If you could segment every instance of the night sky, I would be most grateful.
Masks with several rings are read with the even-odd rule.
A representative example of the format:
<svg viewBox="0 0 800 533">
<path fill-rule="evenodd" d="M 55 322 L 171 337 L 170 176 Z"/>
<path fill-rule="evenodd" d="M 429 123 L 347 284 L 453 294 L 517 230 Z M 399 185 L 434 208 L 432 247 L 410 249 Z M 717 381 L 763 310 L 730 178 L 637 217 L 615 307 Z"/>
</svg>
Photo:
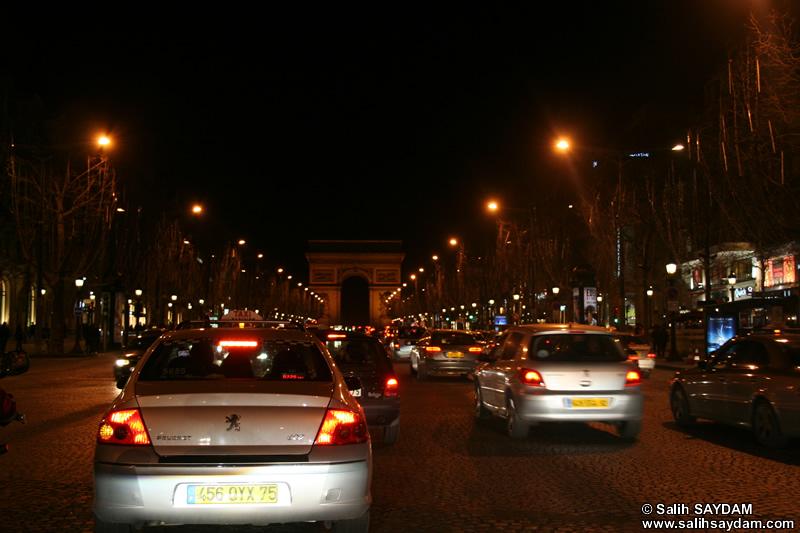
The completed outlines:
<svg viewBox="0 0 800 533">
<path fill-rule="evenodd" d="M 230 239 L 246 238 L 254 253 L 262 251 L 273 265 L 303 270 L 309 239 L 387 239 L 404 241 L 409 272 L 444 247 L 448 237 L 476 238 L 495 227 L 483 207 L 490 197 L 524 208 L 539 186 L 563 176 L 565 165 L 551 154 L 552 139 L 563 132 L 589 146 L 640 149 L 635 143 L 663 144 L 680 140 L 689 119 L 702 103 L 703 85 L 725 60 L 727 46 L 742 33 L 749 8 L 765 4 L 748 0 L 558 1 L 559 7 L 545 8 L 538 2 L 485 3 L 483 7 L 396 3 L 305 5 L 231 10 L 215 3 L 216 11 L 125 8 L 129 12 L 51 13 L 46 24 L 39 14 L 4 11 L 0 70 L 17 95 L 39 95 L 53 116 L 68 106 L 81 106 L 96 125 L 115 139 L 111 157 L 131 203 L 180 212 L 197 200 L 207 208 L 205 218 L 191 229 Z"/>
</svg>

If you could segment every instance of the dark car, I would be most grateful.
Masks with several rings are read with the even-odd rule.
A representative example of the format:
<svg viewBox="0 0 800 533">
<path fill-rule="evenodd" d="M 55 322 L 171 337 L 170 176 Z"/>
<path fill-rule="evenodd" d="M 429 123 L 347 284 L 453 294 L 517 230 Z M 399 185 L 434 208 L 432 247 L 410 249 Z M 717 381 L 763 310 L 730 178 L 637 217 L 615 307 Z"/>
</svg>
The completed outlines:
<svg viewBox="0 0 800 533">
<path fill-rule="evenodd" d="M 469 375 L 474 371 L 478 363 L 478 359 L 484 347 L 482 343 L 471 332 L 458 330 L 440 329 L 435 329 L 427 331 L 411 349 L 410 360 L 411 373 L 421 380 L 425 380 L 432 374 L 448 374 Z"/>
<path fill-rule="evenodd" d="M 138 334 L 128 345 L 123 356 L 117 359 L 114 366 L 114 377 L 118 380 L 122 377 L 127 377 L 149 347 L 153 345 L 158 338 L 164 333 L 165 329 L 156 328 L 144 330 Z"/>
<path fill-rule="evenodd" d="M 752 429 L 758 442 L 768 447 L 786 446 L 790 437 L 800 437 L 800 334 L 777 334 L 739 335 L 731 339 L 714 352 L 710 360 L 701 362 L 697 367 L 677 372 L 671 381 L 670 402 L 675 421 L 682 426 L 691 425 L 698 417 Z"/>
<path fill-rule="evenodd" d="M 344 377 L 358 377 L 362 384 L 361 391 L 351 391 L 362 407 L 367 419 L 367 423 L 370 428 L 378 428 L 382 431 L 383 443 L 393 444 L 399 439 L 400 401 L 398 389 L 398 382 L 392 363 L 382 343 L 373 336 L 357 332 L 332 331 L 316 333 L 329 351 Z"/>
</svg>

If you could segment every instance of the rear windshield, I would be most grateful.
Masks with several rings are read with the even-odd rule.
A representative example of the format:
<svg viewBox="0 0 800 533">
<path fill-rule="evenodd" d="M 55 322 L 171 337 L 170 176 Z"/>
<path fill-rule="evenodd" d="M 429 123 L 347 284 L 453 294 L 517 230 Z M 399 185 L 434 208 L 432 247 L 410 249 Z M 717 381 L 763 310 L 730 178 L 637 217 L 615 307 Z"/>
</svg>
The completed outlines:
<svg viewBox="0 0 800 533">
<path fill-rule="evenodd" d="M 239 337 L 232 341 L 216 338 L 173 339 L 162 341 L 147 360 L 138 379 L 142 381 L 173 380 L 196 380 L 255 379 L 282 381 L 332 381 L 332 375 L 326 359 L 315 344 L 311 341 L 299 342 L 295 340 L 253 338 L 249 341 Z"/>
<path fill-rule="evenodd" d="M 408 327 L 406 328 L 399 328 L 397 335 L 397 337 L 411 339 L 418 339 L 422 337 L 425 332 L 425 328 Z"/>
<path fill-rule="evenodd" d="M 585 361 L 615 361 L 628 359 L 613 336 L 609 335 L 565 334 L 554 334 L 552 335 L 539 335 L 532 338 L 527 357 L 532 360 Z"/>
<path fill-rule="evenodd" d="M 431 338 L 431 344 L 448 345 L 472 345 L 477 343 L 475 338 L 471 333 L 458 332 L 434 333 Z"/>
<path fill-rule="evenodd" d="M 383 369 L 391 365 L 383 345 L 377 340 L 357 338 L 333 338 L 324 340 L 325 345 L 339 367 L 343 370 L 370 369 Z"/>
</svg>

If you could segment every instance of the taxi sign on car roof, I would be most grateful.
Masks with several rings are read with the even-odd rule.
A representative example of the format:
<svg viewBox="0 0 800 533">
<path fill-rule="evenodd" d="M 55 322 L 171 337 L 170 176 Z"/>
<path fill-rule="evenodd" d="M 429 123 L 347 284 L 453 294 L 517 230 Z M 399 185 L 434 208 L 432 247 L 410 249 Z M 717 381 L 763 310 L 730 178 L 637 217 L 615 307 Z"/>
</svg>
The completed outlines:
<svg viewBox="0 0 800 533">
<path fill-rule="evenodd" d="M 233 321 L 237 322 L 250 321 L 261 321 L 262 317 L 254 312 L 250 310 L 231 310 L 226 314 L 219 320 L 226 321 Z"/>
</svg>

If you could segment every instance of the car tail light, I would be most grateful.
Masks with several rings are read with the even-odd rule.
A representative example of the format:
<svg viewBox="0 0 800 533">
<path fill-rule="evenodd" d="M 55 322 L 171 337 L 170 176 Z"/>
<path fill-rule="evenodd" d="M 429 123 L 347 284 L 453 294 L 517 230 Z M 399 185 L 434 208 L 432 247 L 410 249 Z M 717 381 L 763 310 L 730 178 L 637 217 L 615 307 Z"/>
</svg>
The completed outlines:
<svg viewBox="0 0 800 533">
<path fill-rule="evenodd" d="M 235 340 L 221 340 L 218 344 L 222 347 L 257 347 L 259 343 L 257 341 Z"/>
<path fill-rule="evenodd" d="M 128 445 L 151 445 L 150 439 L 138 409 L 131 409 L 112 412 L 103 420 L 98 431 L 97 442 L 102 443 Z"/>
<path fill-rule="evenodd" d="M 327 337 L 329 339 L 346 338 L 346 334 L 328 334 Z"/>
<path fill-rule="evenodd" d="M 544 387 L 545 385 L 542 377 L 537 371 L 529 369 L 521 368 L 518 375 L 521 383 L 526 385 L 539 386 Z"/>
<path fill-rule="evenodd" d="M 401 347 L 400 343 L 399 342 L 395 342 L 394 344 L 394 348 L 397 349 Z"/>
<path fill-rule="evenodd" d="M 426 346 L 425 349 L 426 352 L 434 353 L 439 352 L 441 352 L 441 347 L 435 346 Z"/>
<path fill-rule="evenodd" d="M 639 359 L 639 358 L 638 354 L 634 353 L 629 353 L 628 356 L 628 360 L 633 361 L 638 361 Z"/>
<path fill-rule="evenodd" d="M 315 445 L 328 445 L 351 444 L 368 442 L 369 438 L 369 434 L 366 423 L 361 414 L 352 411 L 344 410 L 337 410 L 329 409 L 326 414 L 325 418 L 315 440 Z"/>
<path fill-rule="evenodd" d="M 625 387 L 632 386 L 641 385 L 641 377 L 639 371 L 632 370 L 627 372 L 626 376 L 626 380 Z"/>
<path fill-rule="evenodd" d="M 469 347 L 468 351 L 472 353 L 480 353 L 482 350 L 482 348 L 478 346 L 472 346 L 474 347 Z"/>
<path fill-rule="evenodd" d="M 384 397 L 394 397 L 398 396 L 398 382 L 396 378 L 392 377 L 387 379 L 384 389 Z"/>
<path fill-rule="evenodd" d="M 656 358 L 657 356 L 655 352 L 650 351 L 650 352 L 647 353 L 647 358 Z"/>
</svg>

